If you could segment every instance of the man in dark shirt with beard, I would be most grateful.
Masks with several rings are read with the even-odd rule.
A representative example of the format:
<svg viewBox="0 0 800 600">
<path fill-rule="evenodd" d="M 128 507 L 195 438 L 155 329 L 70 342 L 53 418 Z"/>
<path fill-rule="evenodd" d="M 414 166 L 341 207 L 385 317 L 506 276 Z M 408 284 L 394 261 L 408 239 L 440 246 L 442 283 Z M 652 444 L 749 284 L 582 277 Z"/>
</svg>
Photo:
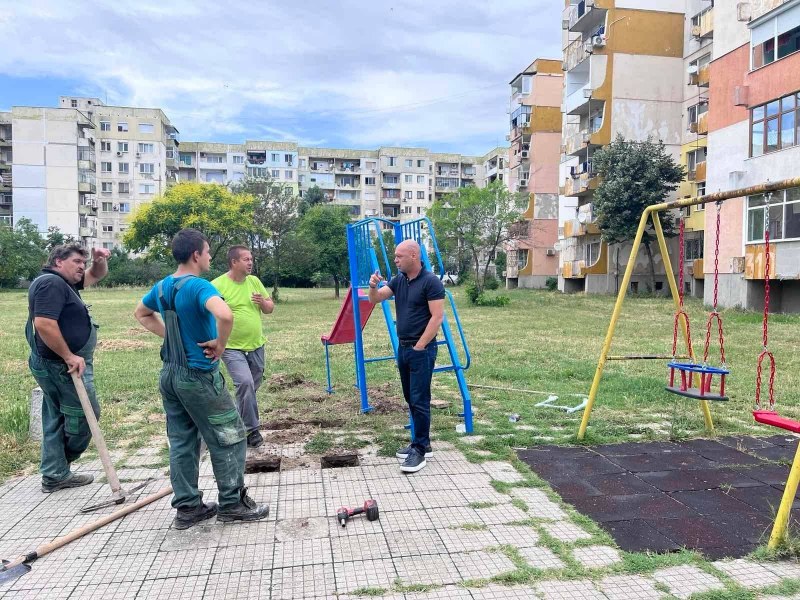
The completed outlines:
<svg viewBox="0 0 800 600">
<path fill-rule="evenodd" d="M 93 381 L 93 354 L 96 343 L 96 327 L 79 293 L 84 287 L 97 283 L 107 274 L 110 251 L 106 249 L 92 249 L 92 267 L 86 271 L 87 250 L 78 243 L 56 246 L 51 252 L 42 273 L 32 282 L 29 291 L 29 317 L 26 327 L 26 335 L 31 351 L 29 367 L 43 394 L 42 416 L 43 436 L 41 451 L 42 492 L 49 493 L 62 489 L 87 485 L 93 481 L 92 475 L 72 473 L 69 465 L 85 451 L 92 438 L 71 374 L 76 373 L 82 379 L 96 416 L 100 414 Z"/>
</svg>

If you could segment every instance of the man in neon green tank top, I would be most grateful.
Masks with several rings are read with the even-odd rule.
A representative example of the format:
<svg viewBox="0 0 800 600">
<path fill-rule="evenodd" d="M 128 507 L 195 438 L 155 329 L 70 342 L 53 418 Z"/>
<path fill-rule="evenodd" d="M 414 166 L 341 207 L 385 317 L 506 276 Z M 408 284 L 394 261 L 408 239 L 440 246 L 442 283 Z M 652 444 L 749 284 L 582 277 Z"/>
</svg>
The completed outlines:
<svg viewBox="0 0 800 600">
<path fill-rule="evenodd" d="M 260 280 L 251 274 L 253 266 L 252 253 L 244 246 L 232 246 L 228 252 L 229 271 L 212 281 L 212 285 L 217 289 L 233 312 L 235 323 L 222 358 L 236 388 L 237 406 L 247 431 L 247 442 L 250 447 L 259 446 L 264 442 L 259 430 L 259 418 L 256 394 L 262 382 L 264 370 L 264 350 L 265 338 L 260 315 L 273 313 L 274 304 Z"/>
</svg>

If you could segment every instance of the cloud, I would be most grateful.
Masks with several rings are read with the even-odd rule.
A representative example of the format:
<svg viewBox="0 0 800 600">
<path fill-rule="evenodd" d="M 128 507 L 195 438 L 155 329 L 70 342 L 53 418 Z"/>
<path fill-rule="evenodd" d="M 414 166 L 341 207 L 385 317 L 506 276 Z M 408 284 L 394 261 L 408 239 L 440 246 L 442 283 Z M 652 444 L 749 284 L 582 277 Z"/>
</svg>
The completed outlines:
<svg viewBox="0 0 800 600">
<path fill-rule="evenodd" d="M 186 138 L 235 142 L 266 135 L 303 141 L 366 147 L 395 144 L 413 144 L 457 152 L 480 153 L 495 145 L 507 132 L 508 81 L 536 57 L 560 57 L 560 7 L 553 0 L 474 2 L 408 0 L 372 3 L 357 0 L 231 3 L 202 0 L 141 0 L 135 3 L 113 3 L 91 0 L 78 5 L 54 0 L 15 4 L 0 25 L 4 50 L 0 57 L 0 73 L 17 77 L 64 78 L 80 81 L 82 90 L 91 90 L 111 104 L 161 107 Z M 25 104 L 24 94 L 13 103 Z"/>
</svg>

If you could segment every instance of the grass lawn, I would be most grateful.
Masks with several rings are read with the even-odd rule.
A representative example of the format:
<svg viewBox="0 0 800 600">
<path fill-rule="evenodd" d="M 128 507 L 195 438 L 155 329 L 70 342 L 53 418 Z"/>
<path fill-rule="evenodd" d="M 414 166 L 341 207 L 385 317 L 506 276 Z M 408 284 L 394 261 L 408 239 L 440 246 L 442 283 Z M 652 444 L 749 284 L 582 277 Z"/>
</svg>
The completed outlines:
<svg viewBox="0 0 800 600">
<path fill-rule="evenodd" d="M 475 433 L 485 436 L 476 444 L 458 444 L 472 459 L 511 458 L 511 447 L 573 442 L 581 412 L 570 414 L 533 405 L 552 394 L 560 396 L 559 403 L 579 404 L 580 399 L 569 394 L 588 393 L 614 298 L 524 291 L 510 291 L 511 304 L 503 309 L 470 307 L 456 288 L 456 296 L 473 357 L 468 383 L 540 391 L 543 395 L 474 388 Z M 376 413 L 360 415 L 355 391 L 351 345 L 332 348 L 332 361 L 337 394 L 325 394 L 324 354 L 318 336 L 329 329 L 341 304 L 330 290 L 286 290 L 274 314 L 266 318 L 268 382 L 259 392 L 263 420 L 335 421 L 336 427 L 356 432 L 370 430 L 389 454 L 405 435 L 399 427 L 407 420 L 394 364 L 376 363 L 368 366 L 368 380 Z M 95 365 L 97 391 L 102 407 L 101 424 L 111 447 L 135 448 L 165 437 L 163 413 L 157 390 L 159 341 L 137 324 L 131 313 L 144 290 L 128 289 L 92 289 L 83 294 L 100 326 Z M 696 402 L 665 393 L 665 361 L 611 362 L 607 368 L 586 438 L 587 443 L 704 436 L 703 421 Z M 37 447 L 27 441 L 29 395 L 34 383 L 26 364 L 28 350 L 23 334 L 27 303 L 24 291 L 0 293 L 0 375 L 0 479 L 37 465 Z M 752 422 L 756 358 L 761 346 L 761 314 L 727 310 L 723 315 L 726 332 L 726 349 L 732 373 L 727 388 L 732 401 L 711 406 L 718 434 L 773 432 Z M 669 353 L 672 333 L 672 304 L 665 298 L 628 298 L 612 353 Z M 800 334 L 800 316 L 773 315 L 769 339 L 777 361 L 776 395 L 781 413 L 800 419 L 796 390 L 800 387 L 800 360 L 796 351 Z M 460 400 L 452 373 L 434 377 L 434 398 L 451 401 L 448 408 L 434 410 L 436 437 L 455 441 Z M 368 356 L 388 354 L 388 338 L 380 311 L 376 311 L 365 332 Z M 700 302 L 689 300 L 695 336 L 704 334 L 706 316 Z M 330 435 L 309 423 L 313 447 L 325 449 L 334 443 Z M 511 412 L 521 415 L 517 423 L 508 422 Z M 345 445 L 361 443 L 355 434 Z M 702 339 L 695 337 L 695 347 L 702 351 Z"/>
</svg>

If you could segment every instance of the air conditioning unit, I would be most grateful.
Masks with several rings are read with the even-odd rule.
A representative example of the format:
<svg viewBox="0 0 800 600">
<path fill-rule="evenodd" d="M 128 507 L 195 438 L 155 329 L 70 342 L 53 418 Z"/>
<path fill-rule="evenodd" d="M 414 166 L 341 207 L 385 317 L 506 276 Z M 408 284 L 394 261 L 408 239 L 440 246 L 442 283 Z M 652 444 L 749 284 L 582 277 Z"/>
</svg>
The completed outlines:
<svg viewBox="0 0 800 600">
<path fill-rule="evenodd" d="M 693 75 L 693 74 L 697 74 L 699 70 L 697 65 L 696 64 L 694 65 L 690 65 L 687 70 L 688 74 Z"/>
<path fill-rule="evenodd" d="M 569 19 L 562 19 L 562 30 L 568 30 L 570 22 Z"/>
<path fill-rule="evenodd" d="M 592 54 L 593 52 L 593 46 L 591 40 L 588 40 L 584 42 L 584 51 L 588 54 Z"/>
<path fill-rule="evenodd" d="M 700 26 L 693 26 L 691 29 L 691 36 L 699 38 L 701 35 L 701 30 Z"/>
<path fill-rule="evenodd" d="M 136 158 L 140 158 L 140 156 L 141 156 L 139 152 L 136 152 L 135 155 Z"/>
<path fill-rule="evenodd" d="M 116 154 L 119 158 L 120 157 L 124 154 L 120 151 L 117 151 Z"/>
<path fill-rule="evenodd" d="M 602 35 L 596 35 L 591 38 L 593 48 L 600 48 L 605 47 L 606 43 L 606 38 Z"/>
<path fill-rule="evenodd" d="M 524 188 L 528 187 L 528 180 L 526 179 L 521 179 L 519 183 L 519 187 Z"/>
<path fill-rule="evenodd" d="M 556 256 L 556 249 L 554 248 L 549 248 L 547 249 L 546 250 L 546 256 L 551 256 L 549 257 Z"/>
<path fill-rule="evenodd" d="M 527 159 L 529 156 L 529 151 L 524 150 L 522 151 L 521 152 L 521 158 L 523 159 Z"/>
<path fill-rule="evenodd" d="M 119 211 L 119 205 L 117 204 L 113 204 L 112 206 L 112 210 L 115 211 Z"/>
<path fill-rule="evenodd" d="M 594 91 L 590 88 L 584 88 L 583 91 L 584 98 L 589 99 L 592 97 L 592 92 Z"/>
</svg>

